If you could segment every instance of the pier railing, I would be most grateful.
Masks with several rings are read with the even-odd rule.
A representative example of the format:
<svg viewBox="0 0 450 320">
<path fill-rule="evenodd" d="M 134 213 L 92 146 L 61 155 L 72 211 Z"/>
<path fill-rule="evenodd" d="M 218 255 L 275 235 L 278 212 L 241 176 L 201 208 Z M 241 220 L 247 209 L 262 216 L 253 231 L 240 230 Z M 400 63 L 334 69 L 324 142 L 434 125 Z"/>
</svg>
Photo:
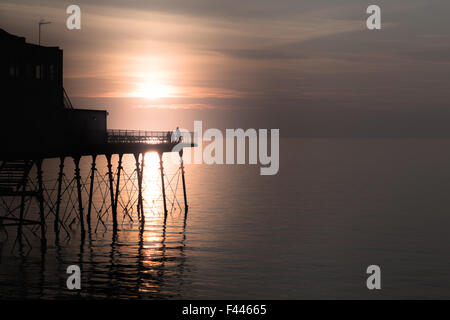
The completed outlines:
<svg viewBox="0 0 450 320">
<path fill-rule="evenodd" d="M 159 144 L 173 143 L 175 142 L 172 137 L 173 131 L 154 131 L 132 130 L 107 130 L 107 143 L 136 143 Z M 183 133 L 183 142 L 191 143 L 193 135 L 192 133 Z"/>
</svg>

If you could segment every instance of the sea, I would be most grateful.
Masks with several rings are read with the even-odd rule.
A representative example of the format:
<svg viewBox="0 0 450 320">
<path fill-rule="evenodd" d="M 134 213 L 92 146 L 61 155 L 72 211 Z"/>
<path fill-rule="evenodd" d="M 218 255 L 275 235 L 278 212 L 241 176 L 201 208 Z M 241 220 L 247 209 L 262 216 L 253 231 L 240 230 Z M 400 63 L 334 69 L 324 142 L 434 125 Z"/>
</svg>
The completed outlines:
<svg viewBox="0 0 450 320">
<path fill-rule="evenodd" d="M 0 230 L 0 299 L 38 298 L 50 299 L 294 299 L 450 299 L 450 139 L 314 139 L 282 138 L 280 142 L 280 165 L 278 175 L 262 177 L 259 165 L 227 165 L 185 164 L 186 195 L 189 208 L 186 213 L 180 169 L 176 161 L 164 162 L 167 196 L 167 215 L 164 214 L 161 192 L 161 180 L 158 154 L 146 153 L 143 178 L 144 218 L 137 216 L 135 158 L 124 155 L 118 209 L 119 230 L 113 232 L 106 160 L 98 157 L 91 226 L 82 234 L 77 212 L 73 162 L 66 158 L 61 215 L 64 222 L 56 236 L 53 227 L 55 201 L 48 200 L 46 213 L 47 225 L 47 247 L 41 246 L 39 226 L 26 226 L 19 242 L 16 226 L 7 226 Z M 55 198 L 58 158 L 44 161 L 44 179 L 47 199 Z M 84 213 L 86 217 L 91 158 L 86 157 L 81 160 Z M 67 267 L 77 265 L 81 271 L 81 290 L 69 290 Z M 368 266 L 377 265 L 380 270 L 381 288 L 373 290 L 367 288 Z M 30 199 L 26 218 L 38 217 L 35 204 Z M 5 199 L 1 206 L 11 209 L 14 204 Z"/>
</svg>

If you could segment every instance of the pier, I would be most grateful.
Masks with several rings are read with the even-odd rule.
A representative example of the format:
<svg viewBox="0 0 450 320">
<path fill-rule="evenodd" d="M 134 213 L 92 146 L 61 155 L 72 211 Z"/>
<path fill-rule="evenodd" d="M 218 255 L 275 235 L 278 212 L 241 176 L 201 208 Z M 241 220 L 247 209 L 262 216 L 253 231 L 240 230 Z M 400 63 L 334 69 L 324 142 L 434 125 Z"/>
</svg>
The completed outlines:
<svg viewBox="0 0 450 320">
<path fill-rule="evenodd" d="M 62 50 L 56 47 L 47 47 L 26 43 L 24 38 L 12 35 L 0 29 L 0 40 L 3 50 L 0 65 L 2 83 L 6 84 L 3 88 L 2 107 L 5 111 L 0 124 L 1 144 L 0 155 L 0 228 L 17 226 L 17 235 L 20 243 L 24 228 L 29 228 L 32 233 L 39 236 L 43 249 L 46 245 L 47 233 L 53 231 L 58 238 L 61 231 L 70 236 L 70 229 L 77 224 L 83 239 L 86 232 L 96 231 L 99 225 L 106 227 L 105 220 L 111 218 L 114 234 L 120 229 L 119 220 L 127 217 L 132 220 L 132 212 L 137 213 L 140 225 L 145 223 L 143 185 L 146 153 L 157 153 L 159 157 L 159 169 L 164 217 L 174 209 L 174 200 L 169 207 L 167 187 L 175 194 L 173 186 L 165 173 L 163 155 L 172 151 L 178 144 L 179 162 L 178 173 L 182 182 L 183 194 L 183 204 L 178 203 L 187 215 L 188 207 L 185 173 L 183 162 L 183 148 L 190 148 L 194 146 L 192 139 L 173 137 L 171 131 L 112 130 L 107 128 L 108 111 L 102 110 L 75 109 L 63 85 Z M 54 173 L 57 177 L 53 186 L 49 187 L 45 180 L 43 169 L 48 159 L 57 159 L 59 164 Z M 123 156 L 134 156 L 134 170 L 128 173 L 123 166 Z M 90 160 L 90 172 L 83 176 L 80 162 Z M 106 160 L 106 176 L 99 174 L 99 159 Z M 73 168 L 72 173 L 65 170 L 70 161 Z M 134 200 L 133 191 L 137 194 Z"/>
<path fill-rule="evenodd" d="M 145 223 L 144 204 L 142 181 L 145 168 L 145 153 L 156 152 L 159 157 L 162 199 L 165 218 L 169 212 L 166 188 L 171 182 L 165 175 L 163 157 L 164 153 L 171 152 L 176 143 L 171 141 L 168 132 L 156 132 L 113 130 L 108 132 L 107 138 L 104 144 L 92 146 L 80 146 L 78 150 L 69 149 L 56 152 L 31 154 L 27 151 L 1 156 L 0 167 L 0 197 L 6 212 L 0 219 L 3 226 L 17 226 L 19 237 L 24 226 L 39 226 L 42 244 L 45 245 L 49 222 L 53 222 L 53 231 L 58 234 L 64 229 L 68 234 L 73 222 L 79 224 L 82 237 L 87 230 L 97 229 L 99 223 L 104 224 L 105 213 L 111 215 L 114 233 L 119 229 L 118 217 L 120 208 L 121 216 L 131 218 L 130 211 L 137 212 L 140 224 Z M 45 160 L 56 158 L 59 162 L 55 192 L 46 189 L 43 180 L 43 165 Z M 179 172 L 182 182 L 184 215 L 188 212 L 186 189 L 185 170 L 182 159 L 183 153 L 179 152 L 180 161 Z M 92 226 L 94 192 L 100 188 L 108 192 L 96 192 L 100 195 L 103 208 L 97 210 L 97 226 Z M 134 172 L 126 172 L 122 165 L 124 155 L 132 155 L 135 160 Z M 92 161 L 88 176 L 81 177 L 80 162 L 82 158 Z M 101 156 L 106 160 L 107 177 L 99 176 L 98 161 Z M 131 199 L 130 194 L 130 185 L 137 186 L 137 199 Z M 29 211 L 33 206 L 28 205 L 33 199 L 37 202 L 38 214 Z M 73 173 L 65 172 L 65 167 L 70 160 L 74 169 Z M 67 201 L 76 201 L 75 210 L 68 210 Z M 193 143 L 185 143 L 185 147 L 192 147 Z M 67 199 L 68 194 L 72 195 L 71 200 Z M 30 175 L 35 170 L 35 176 Z M 122 197 L 122 193 L 128 193 Z M 62 200 L 66 196 L 66 201 Z"/>
</svg>

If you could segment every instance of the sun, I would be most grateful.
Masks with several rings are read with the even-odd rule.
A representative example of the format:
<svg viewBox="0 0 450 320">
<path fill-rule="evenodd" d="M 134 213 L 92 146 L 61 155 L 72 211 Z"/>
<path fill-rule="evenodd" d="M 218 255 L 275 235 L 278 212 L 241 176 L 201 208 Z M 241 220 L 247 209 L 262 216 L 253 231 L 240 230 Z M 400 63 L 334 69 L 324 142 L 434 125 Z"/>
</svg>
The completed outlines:
<svg viewBox="0 0 450 320">
<path fill-rule="evenodd" d="M 146 83 L 142 85 L 141 92 L 141 97 L 147 98 L 150 99 L 157 99 L 166 97 L 170 97 L 172 94 L 172 89 L 170 86 L 156 83 Z"/>
<path fill-rule="evenodd" d="M 154 100 L 155 99 L 168 98 L 173 96 L 175 92 L 174 87 L 166 84 L 161 83 L 154 79 L 148 79 L 137 85 L 137 89 L 132 95 L 136 97 L 145 98 Z"/>
</svg>

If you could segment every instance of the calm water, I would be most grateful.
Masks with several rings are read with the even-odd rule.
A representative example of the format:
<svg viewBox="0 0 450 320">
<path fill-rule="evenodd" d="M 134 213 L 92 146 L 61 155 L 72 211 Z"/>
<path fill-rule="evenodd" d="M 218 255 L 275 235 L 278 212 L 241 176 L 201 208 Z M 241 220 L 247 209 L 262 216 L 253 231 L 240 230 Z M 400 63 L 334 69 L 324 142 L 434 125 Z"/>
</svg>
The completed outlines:
<svg viewBox="0 0 450 320">
<path fill-rule="evenodd" d="M 111 233 L 111 218 L 104 217 L 106 228 L 100 223 L 82 242 L 78 225 L 72 225 L 70 241 L 62 232 L 57 244 L 50 225 L 47 251 L 42 255 L 38 239 L 31 234 L 26 235 L 30 244 L 19 250 L 15 238 L 14 229 L 8 229 L 8 238 L 0 240 L 0 298 L 36 297 L 51 298 L 81 297 L 106 298 L 110 297 L 151 299 L 244 298 L 256 299 L 339 298 L 450 298 L 450 140 L 385 139 L 381 140 L 346 139 L 284 139 L 281 144 L 280 171 L 277 176 L 260 176 L 258 166 L 223 166 L 187 165 L 186 176 L 190 209 L 186 219 L 175 203 L 165 223 L 157 195 L 158 183 L 157 158 L 146 155 L 145 202 L 146 224 L 141 232 L 134 211 L 120 221 L 121 227 L 115 239 Z M 82 290 L 77 294 L 66 289 L 66 267 L 72 264 L 80 265 L 82 270 Z M 378 264 L 382 271 L 382 291 L 370 292 L 365 287 L 367 265 Z M 56 175 L 56 162 L 47 162 L 45 173 Z M 133 158 L 126 158 L 124 166 L 132 171 Z M 90 161 L 84 161 L 83 172 L 85 178 Z M 168 176 L 177 169 L 167 165 Z M 101 197 L 96 195 L 97 206 L 101 208 Z"/>
</svg>

